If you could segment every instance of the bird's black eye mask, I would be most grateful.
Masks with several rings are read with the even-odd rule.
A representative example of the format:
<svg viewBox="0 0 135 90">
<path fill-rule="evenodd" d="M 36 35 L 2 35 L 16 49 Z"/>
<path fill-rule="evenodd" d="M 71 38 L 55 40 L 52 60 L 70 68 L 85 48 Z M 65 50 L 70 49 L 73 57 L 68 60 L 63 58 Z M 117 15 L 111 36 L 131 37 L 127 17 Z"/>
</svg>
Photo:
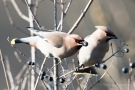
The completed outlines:
<svg viewBox="0 0 135 90">
<path fill-rule="evenodd" d="M 106 32 L 106 36 L 116 36 L 111 34 L 110 34 Z"/>
<path fill-rule="evenodd" d="M 111 40 L 112 39 L 119 39 L 115 36 L 117 35 L 113 35 L 106 32 L 106 36 L 108 37 L 107 41 Z"/>
<path fill-rule="evenodd" d="M 76 40 L 75 38 L 75 41 L 78 45 L 83 46 L 88 46 L 88 42 L 87 42 L 84 40 Z"/>
</svg>

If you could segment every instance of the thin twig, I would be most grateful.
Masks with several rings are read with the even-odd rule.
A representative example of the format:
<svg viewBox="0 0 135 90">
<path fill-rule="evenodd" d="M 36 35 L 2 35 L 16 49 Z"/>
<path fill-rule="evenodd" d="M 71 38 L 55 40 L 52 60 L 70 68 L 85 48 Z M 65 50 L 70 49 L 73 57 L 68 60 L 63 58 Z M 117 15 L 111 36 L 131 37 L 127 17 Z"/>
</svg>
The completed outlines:
<svg viewBox="0 0 135 90">
<path fill-rule="evenodd" d="M 37 0 L 35 1 L 34 12 L 35 17 L 37 14 L 37 12 L 39 4 L 39 0 Z"/>
<path fill-rule="evenodd" d="M 54 0 L 54 30 L 57 31 L 57 3 L 56 5 L 57 0 Z"/>
<path fill-rule="evenodd" d="M 24 77 L 21 84 L 21 90 L 24 90 L 26 85 L 26 81 L 28 80 L 28 77 Z M 28 66 L 26 71 L 25 74 L 29 73 L 29 68 Z"/>
<path fill-rule="evenodd" d="M 8 90 L 10 90 L 8 79 L 6 70 L 4 62 L 1 51 L 0 49 L 0 56 L 3 68 L 5 77 Z"/>
<path fill-rule="evenodd" d="M 124 43 L 118 50 L 105 60 L 104 60 L 100 63 L 104 63 L 112 57 L 117 53 L 121 51 L 121 49 L 127 44 Z"/>
<path fill-rule="evenodd" d="M 70 34 L 76 29 L 83 18 L 91 5 L 93 1 L 94 0 L 89 0 L 89 1 L 85 8 L 82 12 L 80 16 L 72 27 L 69 31 L 68 34 Z"/>
<path fill-rule="evenodd" d="M 71 71 L 63 75 L 59 76 L 59 78 L 60 78 L 69 74 L 74 72 L 76 70 L 71 70 Z"/>
<path fill-rule="evenodd" d="M 60 62 L 56 63 L 58 64 L 52 66 L 51 69 L 47 69 L 49 70 L 45 73 L 47 73 L 55 67 L 60 64 L 62 63 Z"/>
<path fill-rule="evenodd" d="M 15 78 L 17 85 L 20 81 L 20 79 L 23 73 L 27 68 L 28 66 L 25 64 L 22 68 L 18 74 Z"/>
<path fill-rule="evenodd" d="M 54 90 L 59 90 L 58 81 L 57 77 L 58 79 L 58 67 L 57 62 L 58 64 L 58 59 L 55 58 L 53 61 L 54 65 L 56 65 L 54 68 L 54 73 L 53 77 L 54 85 Z"/>
<path fill-rule="evenodd" d="M 4 5 L 6 12 L 7 15 L 10 23 L 10 24 L 17 29 L 14 30 L 18 30 L 23 33 L 29 36 L 29 34 L 25 32 L 23 31 L 25 30 L 23 30 L 14 23 L 12 18 L 10 14 L 8 6 L 5 0 L 3 0 Z"/>
<path fill-rule="evenodd" d="M 130 62 L 131 62 L 130 57 L 128 61 L 129 61 L 129 66 L 130 70 L 129 68 L 128 77 L 128 90 L 130 90 L 131 79 L 132 69 L 133 68 L 130 68 Z"/>
<path fill-rule="evenodd" d="M 46 88 L 47 90 L 51 90 L 51 88 L 46 82 L 42 81 L 42 82 Z"/>
<path fill-rule="evenodd" d="M 120 90 L 119 86 L 117 84 L 113 79 L 107 70 L 107 74 L 116 86 L 118 89 L 119 90 Z"/>
<path fill-rule="evenodd" d="M 45 65 L 46 59 L 46 57 L 45 57 L 42 64 L 37 78 L 36 81 L 34 88 L 34 90 L 36 90 L 39 79 L 41 73 Z"/>
<path fill-rule="evenodd" d="M 79 82 L 78 78 L 76 74 L 76 80 L 80 89 L 81 90 L 82 90 L 81 86 L 80 85 L 80 80 Z M 73 65 L 74 70 L 75 69 L 74 58 L 72 61 Z"/>
<path fill-rule="evenodd" d="M 60 3 L 61 9 L 61 21 L 60 19 L 61 23 L 61 27 L 59 31 L 62 31 L 63 29 L 63 25 L 64 21 L 63 23 L 64 15 L 64 7 L 63 0 L 60 0 L 61 5 Z"/>
<path fill-rule="evenodd" d="M 68 68 L 69 69 L 70 69 L 67 63 L 67 61 L 65 57 L 64 59 L 65 63 Z M 74 82 L 71 82 L 72 88 L 72 90 L 75 90 L 73 83 Z M 72 75 L 71 76 L 72 78 Z"/>
<path fill-rule="evenodd" d="M 82 90 L 85 90 L 87 87 L 87 85 L 91 76 L 91 74 L 88 75 L 88 80 L 87 78 L 86 82 L 84 86 L 84 89 Z"/>
<path fill-rule="evenodd" d="M 23 15 L 15 1 L 16 0 L 11 0 L 11 2 L 13 5 L 16 11 L 21 18 L 29 22 L 29 18 L 27 16 Z"/>
<path fill-rule="evenodd" d="M 4 5 L 8 18 L 11 25 L 13 24 L 13 21 L 9 12 L 8 6 L 5 0 L 3 0 Z"/>
<path fill-rule="evenodd" d="M 112 65 L 114 60 L 115 59 L 113 59 L 108 68 L 100 78 L 100 79 L 95 82 L 92 86 L 88 88 L 88 90 L 92 89 L 100 80 L 104 77 Z"/>
<path fill-rule="evenodd" d="M 15 89 L 13 88 L 15 87 L 13 78 L 10 68 L 9 60 L 7 56 L 5 58 L 6 63 L 5 61 L 6 66 L 7 74 L 9 78 L 8 78 L 10 82 L 11 90 Z"/>
<path fill-rule="evenodd" d="M 32 15 L 35 22 L 39 28 L 40 29 L 42 29 L 41 26 L 35 16 L 33 12 L 32 11 L 31 7 L 28 2 L 29 1 L 25 0 L 26 4 Z"/>
<path fill-rule="evenodd" d="M 14 54 L 17 59 L 20 64 L 22 61 L 19 56 L 17 52 L 15 50 Z"/>
<path fill-rule="evenodd" d="M 66 15 L 72 2 L 72 0 L 70 0 L 63 14 L 63 20 Z M 58 31 L 61 25 L 61 21 L 60 19 L 58 26 L 57 25 L 57 29 Z"/>
<path fill-rule="evenodd" d="M 65 89 L 66 90 L 71 83 L 72 83 L 76 76 L 76 74 L 69 83 Z"/>
</svg>

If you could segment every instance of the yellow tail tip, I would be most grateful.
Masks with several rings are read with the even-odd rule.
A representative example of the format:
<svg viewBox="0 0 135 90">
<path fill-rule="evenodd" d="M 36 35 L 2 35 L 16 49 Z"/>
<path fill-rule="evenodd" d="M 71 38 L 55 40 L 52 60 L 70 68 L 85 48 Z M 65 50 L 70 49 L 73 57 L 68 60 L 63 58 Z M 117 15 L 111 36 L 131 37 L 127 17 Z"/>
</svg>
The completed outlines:
<svg viewBox="0 0 135 90">
<path fill-rule="evenodd" d="M 11 43 L 12 45 L 16 43 L 15 42 L 16 38 L 14 39 L 12 39 Z"/>
</svg>

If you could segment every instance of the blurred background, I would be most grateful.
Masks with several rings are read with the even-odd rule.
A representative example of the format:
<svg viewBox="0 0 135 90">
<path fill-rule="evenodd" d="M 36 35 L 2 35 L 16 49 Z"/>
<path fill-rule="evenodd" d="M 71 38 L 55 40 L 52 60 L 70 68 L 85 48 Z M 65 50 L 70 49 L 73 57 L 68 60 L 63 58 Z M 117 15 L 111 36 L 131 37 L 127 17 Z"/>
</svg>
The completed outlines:
<svg viewBox="0 0 135 90">
<path fill-rule="evenodd" d="M 122 57 L 112 57 L 108 62 L 107 60 L 106 64 L 109 65 L 111 60 L 115 59 L 113 64 L 109 71 L 109 72 L 113 78 L 122 90 L 127 90 L 128 82 L 128 74 L 123 74 L 121 70 L 124 66 L 128 67 L 128 61 L 130 57 L 131 61 L 135 61 L 135 30 L 135 1 L 133 0 L 94 0 L 88 11 L 83 19 L 77 28 L 73 33 L 79 34 L 80 36 L 84 37 L 90 34 L 95 31 L 95 27 L 94 26 L 100 25 L 104 25 L 111 28 L 118 37 L 119 39 L 110 41 L 113 45 L 113 50 L 116 51 L 119 46 L 119 44 L 121 40 L 125 40 L 125 41 L 129 46 L 123 48 L 129 48 L 130 51 Z M 10 44 L 7 40 L 7 38 L 10 34 L 11 38 L 17 38 L 26 37 L 30 35 L 28 30 L 25 28 L 29 26 L 29 23 L 21 18 L 18 14 L 10 1 L 11 0 L 7 1 L 7 2 L 11 16 L 15 25 L 16 26 L 12 26 L 10 23 L 5 10 L 4 5 L 2 0 L 0 0 L 0 29 L 1 27 L 0 34 L 0 48 L 4 57 L 8 57 L 13 77 L 15 77 L 21 69 L 23 66 L 23 64 L 19 63 L 16 58 L 14 54 L 15 50 Z M 53 6 L 53 2 L 50 0 L 45 0 L 41 3 L 40 3 L 38 8 L 37 15 L 37 20 L 39 21 L 40 25 L 44 26 L 45 29 L 52 29 L 53 31 L 53 13 L 54 15 Z M 68 32 L 80 15 L 81 14 L 81 10 L 83 10 L 86 5 L 88 1 L 89 0 L 73 0 L 73 1 L 65 18 L 64 19 L 64 27 L 63 31 Z M 100 83 L 99 84 L 95 86 L 92 90 L 117 90 L 116 86 L 115 85 L 110 79 L 107 75 L 100 81 Z M 4 76 L 2 64 L 0 62 L 0 90 L 6 90 L 7 88 L 5 78 Z M 22 44 L 16 45 L 16 47 L 28 57 L 30 57 L 30 46 Z M 21 11 L 24 15 L 28 16 L 28 12 L 27 7 L 21 0 L 16 0 L 17 3 Z M 45 68 L 49 68 L 51 67 L 53 63 L 52 59 L 48 59 L 50 60 L 47 60 Z M 75 59 L 75 63 L 77 64 L 77 62 L 76 55 L 73 56 L 67 59 L 69 63 L 71 63 L 73 58 Z M 58 22 L 60 19 L 60 7 L 58 4 Z M 37 50 L 37 56 L 39 57 L 43 57 L 43 56 L 40 51 Z M 27 59 L 25 58 L 21 55 L 19 55 L 23 62 L 27 62 Z M 106 55 L 104 59 L 108 57 L 112 54 L 110 49 L 108 53 Z M 37 89 L 44 90 L 42 86 L 42 85 L 39 84 Z M 37 59 L 37 63 L 41 64 L 43 60 L 41 59 Z M 99 74 L 99 76 L 103 74 L 103 70 L 98 70 Z M 133 70 L 132 80 L 134 81 L 134 79 L 135 71 Z M 65 8 L 69 1 L 70 0 L 64 0 L 65 3 L 66 1 Z M 133 83 L 131 83 L 131 90 L 133 90 Z M 35 27 L 37 27 L 36 24 Z M 73 84 L 76 85 L 78 84 Z"/>
</svg>

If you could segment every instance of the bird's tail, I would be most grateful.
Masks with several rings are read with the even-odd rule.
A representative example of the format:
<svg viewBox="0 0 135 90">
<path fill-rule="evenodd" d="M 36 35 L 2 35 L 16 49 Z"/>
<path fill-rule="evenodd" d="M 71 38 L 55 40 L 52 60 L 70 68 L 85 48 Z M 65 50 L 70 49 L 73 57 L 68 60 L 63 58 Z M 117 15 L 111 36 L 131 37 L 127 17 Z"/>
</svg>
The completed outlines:
<svg viewBox="0 0 135 90">
<path fill-rule="evenodd" d="M 22 43 L 24 42 L 19 39 L 15 38 L 13 39 L 12 39 L 10 43 L 13 45 L 13 44 Z"/>
<path fill-rule="evenodd" d="M 98 76 L 98 75 L 94 67 L 87 67 L 89 68 L 78 69 L 80 70 L 76 71 L 73 73 L 74 75 L 79 74 L 90 74 L 94 76 Z"/>
<path fill-rule="evenodd" d="M 12 39 L 10 43 L 13 45 L 14 44 L 22 43 L 29 44 L 35 44 L 39 39 L 39 37 L 35 36 L 31 37 L 21 38 L 16 38 Z"/>
</svg>

